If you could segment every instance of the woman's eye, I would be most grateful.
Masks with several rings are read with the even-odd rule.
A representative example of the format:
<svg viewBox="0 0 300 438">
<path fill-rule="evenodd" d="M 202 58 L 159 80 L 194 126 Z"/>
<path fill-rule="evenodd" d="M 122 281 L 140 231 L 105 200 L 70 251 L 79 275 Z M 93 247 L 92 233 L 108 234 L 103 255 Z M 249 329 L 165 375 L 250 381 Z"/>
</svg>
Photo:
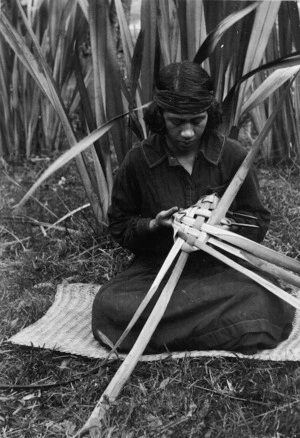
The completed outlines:
<svg viewBox="0 0 300 438">
<path fill-rule="evenodd" d="M 177 121 L 172 121 L 171 123 L 175 126 L 180 126 L 182 123 L 183 122 Z"/>
<path fill-rule="evenodd" d="M 203 119 L 196 119 L 191 122 L 195 125 L 197 125 L 201 124 Z"/>
</svg>

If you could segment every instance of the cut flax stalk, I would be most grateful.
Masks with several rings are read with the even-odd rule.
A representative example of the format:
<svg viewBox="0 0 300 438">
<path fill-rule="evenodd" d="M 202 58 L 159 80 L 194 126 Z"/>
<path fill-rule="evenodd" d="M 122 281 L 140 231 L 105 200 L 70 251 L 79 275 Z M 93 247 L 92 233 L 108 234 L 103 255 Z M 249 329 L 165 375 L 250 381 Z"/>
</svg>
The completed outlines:
<svg viewBox="0 0 300 438">
<path fill-rule="evenodd" d="M 255 267 L 261 270 L 270 274 L 276 278 L 284 281 L 299 288 L 300 288 L 300 277 L 291 272 L 285 270 L 279 266 L 275 266 L 270 263 L 260 259 L 260 258 L 253 255 L 248 252 L 232 246 L 224 242 L 214 238 L 210 237 L 208 241 L 210 244 L 228 252 L 246 261 Z"/>
<path fill-rule="evenodd" d="M 188 257 L 188 253 L 182 252 L 175 266 L 170 278 L 147 321 L 141 333 L 129 354 L 121 365 L 116 374 L 101 397 L 90 417 L 84 426 L 75 436 L 80 437 L 87 433 L 91 428 L 94 436 L 100 436 L 101 424 L 100 420 L 104 417 L 106 411 L 107 405 L 106 401 L 112 400 L 117 397 L 134 368 L 162 317 Z M 209 224 L 214 225 L 219 224 L 227 212 L 234 199 L 245 179 L 254 160 L 256 153 L 269 130 L 289 88 L 288 86 L 278 102 L 263 129 L 255 141 L 217 206 L 208 221 Z M 197 239 L 198 244 L 205 244 L 209 237 L 205 232 L 201 232 L 200 236 Z M 205 220 L 199 216 L 196 221 L 198 226 L 201 231 L 201 222 Z M 203 208 L 209 208 L 209 205 L 203 205 Z M 219 257 L 218 251 L 215 251 Z"/>
<path fill-rule="evenodd" d="M 269 248 L 263 246 L 253 241 L 242 236 L 227 230 L 224 230 L 220 227 L 212 227 L 209 223 L 205 223 L 202 228 L 206 232 L 233 245 L 250 253 L 268 262 L 272 263 L 277 266 L 279 266 L 300 274 L 300 263 L 296 260 L 277 252 Z"/>
<path fill-rule="evenodd" d="M 264 278 L 250 270 L 240 265 L 234 261 L 223 254 L 219 252 L 205 243 L 198 241 L 194 243 L 199 249 L 204 251 L 231 267 L 238 271 L 247 276 L 265 288 L 295 308 L 300 310 L 300 300 L 289 294 L 278 287 Z"/>
</svg>

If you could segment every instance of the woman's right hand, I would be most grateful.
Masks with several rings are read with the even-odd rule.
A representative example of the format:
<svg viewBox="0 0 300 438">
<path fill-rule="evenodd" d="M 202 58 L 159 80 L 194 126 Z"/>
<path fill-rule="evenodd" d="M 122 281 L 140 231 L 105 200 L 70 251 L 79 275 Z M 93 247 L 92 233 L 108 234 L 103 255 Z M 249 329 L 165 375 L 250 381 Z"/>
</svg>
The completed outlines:
<svg viewBox="0 0 300 438">
<path fill-rule="evenodd" d="M 172 225 L 172 215 L 178 211 L 179 210 L 177 206 L 176 206 L 167 210 L 163 210 L 156 215 L 155 219 L 151 219 L 149 226 L 150 231 L 154 231 L 161 227 L 168 226 L 166 227 L 171 227 Z"/>
</svg>

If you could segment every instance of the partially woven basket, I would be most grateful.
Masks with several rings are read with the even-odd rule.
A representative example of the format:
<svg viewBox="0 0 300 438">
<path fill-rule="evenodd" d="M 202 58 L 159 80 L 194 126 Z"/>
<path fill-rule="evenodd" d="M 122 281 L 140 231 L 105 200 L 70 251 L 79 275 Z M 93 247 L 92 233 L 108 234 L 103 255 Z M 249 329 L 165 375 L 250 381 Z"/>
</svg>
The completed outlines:
<svg viewBox="0 0 300 438">
<path fill-rule="evenodd" d="M 185 209 L 181 209 L 173 215 L 174 238 L 181 237 L 185 242 L 182 248 L 183 251 L 190 252 L 198 250 L 198 248 L 194 245 L 196 240 L 200 238 L 205 239 L 206 233 L 201 228 L 203 223 L 207 221 L 210 217 L 212 212 L 216 207 L 219 201 L 219 197 L 215 194 L 202 197 L 195 205 Z M 229 219 L 223 218 L 221 221 L 219 226 L 229 229 L 232 223 Z"/>
</svg>

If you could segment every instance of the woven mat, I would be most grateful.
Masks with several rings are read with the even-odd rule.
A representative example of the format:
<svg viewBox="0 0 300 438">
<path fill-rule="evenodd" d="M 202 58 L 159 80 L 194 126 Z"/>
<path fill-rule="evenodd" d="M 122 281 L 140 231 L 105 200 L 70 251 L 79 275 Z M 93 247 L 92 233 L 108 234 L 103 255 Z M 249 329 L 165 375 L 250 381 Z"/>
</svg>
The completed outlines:
<svg viewBox="0 0 300 438">
<path fill-rule="evenodd" d="M 33 324 L 25 328 L 20 332 L 9 339 L 11 343 L 48 349 L 93 358 L 105 358 L 108 353 L 93 337 L 91 329 L 91 309 L 93 300 L 96 293 L 99 289 L 98 285 L 75 283 L 77 284 L 59 284 L 54 302 L 45 315 L 39 320 Z M 173 352 L 172 358 L 193 357 L 243 357 L 261 360 L 282 361 L 296 361 L 300 360 L 300 313 L 298 310 L 295 317 L 293 330 L 288 340 L 284 341 L 275 349 L 262 351 L 257 354 L 250 356 L 245 356 L 241 354 L 224 351 L 207 351 Z M 170 353 L 154 355 L 146 355 L 142 356 L 141 360 L 146 361 L 151 361 L 160 360 L 169 357 Z M 124 355 L 120 355 L 119 358 L 124 358 Z"/>
</svg>

